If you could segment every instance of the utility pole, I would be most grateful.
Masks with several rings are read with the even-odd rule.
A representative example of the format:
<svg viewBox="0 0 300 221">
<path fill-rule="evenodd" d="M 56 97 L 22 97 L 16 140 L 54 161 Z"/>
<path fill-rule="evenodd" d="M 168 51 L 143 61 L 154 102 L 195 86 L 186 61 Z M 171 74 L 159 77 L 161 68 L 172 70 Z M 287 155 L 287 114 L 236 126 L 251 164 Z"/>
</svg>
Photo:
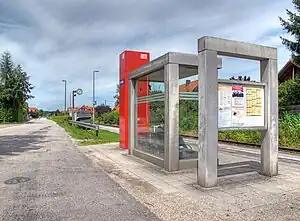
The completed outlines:
<svg viewBox="0 0 300 221">
<path fill-rule="evenodd" d="M 105 101 L 105 107 L 106 105 L 106 99 Z"/>
<path fill-rule="evenodd" d="M 65 83 L 64 99 L 64 111 L 66 114 L 67 102 L 67 94 L 66 96 L 67 92 L 67 81 L 65 80 L 63 80 L 61 81 Z"/>
<path fill-rule="evenodd" d="M 95 98 L 95 73 L 100 72 L 98 71 L 93 71 L 93 125 L 95 122 L 95 107 L 96 103 Z"/>
</svg>

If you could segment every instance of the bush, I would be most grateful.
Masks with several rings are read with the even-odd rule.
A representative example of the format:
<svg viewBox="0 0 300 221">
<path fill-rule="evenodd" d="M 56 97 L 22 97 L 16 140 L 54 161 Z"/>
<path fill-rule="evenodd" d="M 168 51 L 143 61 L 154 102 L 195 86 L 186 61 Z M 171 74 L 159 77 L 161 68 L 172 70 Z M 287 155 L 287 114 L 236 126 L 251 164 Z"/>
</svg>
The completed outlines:
<svg viewBox="0 0 300 221">
<path fill-rule="evenodd" d="M 300 115 L 297 115 L 285 113 L 282 119 L 280 119 L 279 124 L 279 144 L 283 146 L 296 147 L 300 148 Z"/>
<path fill-rule="evenodd" d="M 106 113 L 108 113 L 112 111 L 110 107 L 107 105 L 102 104 L 95 107 L 95 113 L 98 115 L 96 116 L 100 116 Z"/>
<path fill-rule="evenodd" d="M 13 122 L 13 110 L 11 108 L 9 109 L 4 108 L 0 107 L 0 123 L 8 123 Z"/>
<path fill-rule="evenodd" d="M 231 131 L 220 131 L 218 135 L 219 140 L 224 141 L 240 142 L 244 143 L 253 144 L 260 144 L 261 142 L 261 132 L 259 131 L 238 130 L 233 130 Z"/>
<path fill-rule="evenodd" d="M 292 105 L 296 105 L 300 104 L 300 77 L 296 78 L 295 79 L 286 81 L 279 85 L 278 96 L 278 100 L 279 106 L 281 110 L 284 110 L 286 106 Z"/>
<path fill-rule="evenodd" d="M 112 125 L 119 125 L 119 111 L 114 111 L 107 113 L 103 114 L 98 118 L 99 124 Z"/>
</svg>

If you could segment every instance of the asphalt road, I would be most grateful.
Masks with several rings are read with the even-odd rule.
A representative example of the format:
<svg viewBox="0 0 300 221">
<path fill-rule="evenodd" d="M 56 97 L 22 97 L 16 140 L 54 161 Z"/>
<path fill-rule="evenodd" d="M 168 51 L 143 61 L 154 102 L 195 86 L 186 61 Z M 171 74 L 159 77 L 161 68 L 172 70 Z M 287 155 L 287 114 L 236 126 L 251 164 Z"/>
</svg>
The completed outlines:
<svg viewBox="0 0 300 221">
<path fill-rule="evenodd" d="M 151 212 L 138 202 L 103 172 L 100 168 L 96 166 L 87 158 L 74 147 L 64 130 L 52 122 L 45 120 L 37 120 L 36 122 L 18 126 L 0 129 L 0 220 L 10 221 L 59 220 L 71 220 L 124 221 L 136 221 L 159 220 Z"/>
</svg>

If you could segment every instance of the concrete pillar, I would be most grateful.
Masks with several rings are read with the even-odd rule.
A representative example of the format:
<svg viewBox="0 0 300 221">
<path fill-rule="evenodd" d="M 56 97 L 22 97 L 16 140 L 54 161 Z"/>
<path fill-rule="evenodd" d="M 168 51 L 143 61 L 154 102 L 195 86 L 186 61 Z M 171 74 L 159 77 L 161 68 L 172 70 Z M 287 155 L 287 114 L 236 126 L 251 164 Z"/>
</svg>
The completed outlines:
<svg viewBox="0 0 300 221">
<path fill-rule="evenodd" d="M 164 144 L 165 148 L 164 153 L 164 169 L 168 171 L 175 171 L 179 170 L 179 64 L 168 64 L 164 66 L 165 97 L 165 119 L 164 126 L 165 124 L 164 133 Z"/>
<path fill-rule="evenodd" d="M 129 122 L 128 126 L 129 126 L 128 134 L 128 138 L 129 148 L 128 146 L 129 154 L 132 155 L 133 153 L 133 149 L 135 148 L 137 136 L 137 108 L 136 101 L 137 97 L 136 90 L 136 80 L 132 79 L 130 79 L 129 82 L 129 102 L 128 109 L 129 107 L 128 114 L 128 118 Z"/>
<path fill-rule="evenodd" d="M 199 110 L 198 114 L 199 118 L 198 123 L 199 132 L 198 137 L 199 141 L 198 158 L 198 179 L 197 181 L 200 186 L 207 187 L 211 187 L 217 184 L 217 166 L 218 144 L 218 74 L 217 70 L 218 60 L 216 51 L 207 50 L 203 50 L 199 52 L 198 57 L 199 67 L 198 65 L 199 85 Z"/>
<path fill-rule="evenodd" d="M 273 176 L 278 174 L 278 86 L 277 63 L 277 59 L 265 59 L 260 62 L 261 81 L 267 83 L 265 91 L 265 123 L 267 127 L 267 131 L 262 131 L 261 161 L 261 174 L 268 176 Z"/>
</svg>

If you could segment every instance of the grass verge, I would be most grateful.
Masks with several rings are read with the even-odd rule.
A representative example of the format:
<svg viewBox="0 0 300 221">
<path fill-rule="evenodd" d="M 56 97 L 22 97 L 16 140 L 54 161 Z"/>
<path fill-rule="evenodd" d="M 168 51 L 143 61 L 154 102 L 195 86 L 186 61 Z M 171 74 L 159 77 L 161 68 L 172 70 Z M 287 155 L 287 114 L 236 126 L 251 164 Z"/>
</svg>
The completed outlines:
<svg viewBox="0 0 300 221">
<path fill-rule="evenodd" d="M 83 146 L 99 144 L 102 144 L 115 142 L 119 142 L 119 134 L 103 130 L 99 130 L 99 136 L 96 136 L 96 134 L 94 130 L 88 130 L 81 128 L 77 127 L 79 126 L 69 124 L 68 122 L 71 118 L 68 116 L 54 116 L 50 118 L 50 119 L 57 123 L 59 125 L 63 128 L 69 133 L 71 137 L 79 141 L 80 145 Z"/>
<path fill-rule="evenodd" d="M 298 149 L 300 149 L 300 115 L 296 115 L 287 113 L 285 113 L 281 119 L 280 118 L 278 126 L 279 140 L 279 145 L 283 147 L 288 147 Z M 261 142 L 261 133 L 258 131 L 249 131 L 243 130 L 245 131 L 225 131 L 219 132 L 219 139 L 222 140 L 233 141 L 237 141 L 252 144 L 260 144 Z"/>
</svg>

